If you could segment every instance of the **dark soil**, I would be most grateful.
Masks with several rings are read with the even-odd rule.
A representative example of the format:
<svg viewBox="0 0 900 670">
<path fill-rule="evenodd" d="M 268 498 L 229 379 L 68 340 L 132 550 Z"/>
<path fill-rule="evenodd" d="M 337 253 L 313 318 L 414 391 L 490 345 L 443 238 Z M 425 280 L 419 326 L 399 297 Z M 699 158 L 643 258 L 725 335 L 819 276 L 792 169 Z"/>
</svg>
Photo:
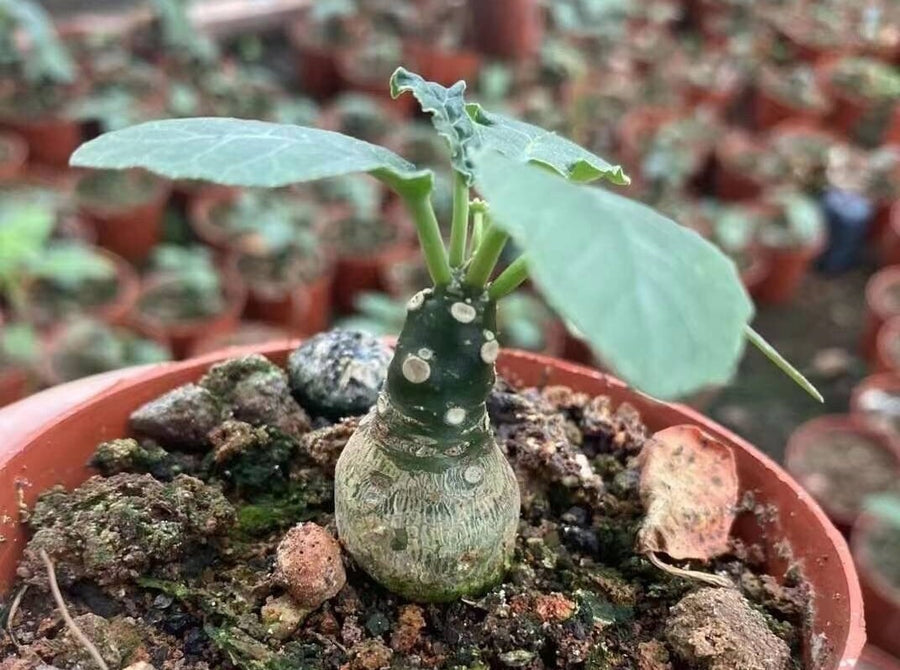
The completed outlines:
<svg viewBox="0 0 900 670">
<path fill-rule="evenodd" d="M 636 460 L 648 435 L 635 410 L 559 387 L 515 391 L 500 382 L 488 402 L 498 440 L 516 470 L 522 490 L 523 506 L 514 561 L 503 583 L 480 598 L 439 605 L 410 604 L 378 587 L 345 556 L 347 584 L 313 613 L 302 612 L 276 579 L 275 550 L 289 528 L 305 520 L 333 530 L 332 477 L 335 460 L 359 419 L 352 417 L 336 424 L 317 416 L 310 421 L 288 391 L 285 373 L 258 356 L 219 365 L 204 378 L 141 409 L 134 424 L 139 436 L 100 445 L 94 463 L 102 473 L 70 494 L 57 489 L 44 495 L 29 517 L 32 536 L 18 574 L 28 587 L 13 621 L 3 629 L 1 653 L 66 670 L 89 667 L 89 659 L 58 616 L 46 589 L 47 575 L 35 552 L 44 548 L 53 559 L 65 600 L 76 619 L 113 668 L 144 660 L 157 670 L 377 670 L 381 668 L 653 670 L 716 670 L 737 659 L 768 659 L 765 670 L 801 669 L 799 648 L 807 605 L 806 589 L 793 570 L 782 585 L 760 572 L 765 550 L 735 542 L 734 553 L 704 567 L 740 583 L 740 592 L 718 592 L 660 572 L 634 553 L 635 535 L 643 514 L 638 494 Z M 728 616 L 710 617 L 707 603 L 720 601 Z M 697 646 L 696 630 L 706 631 L 709 642 Z"/>
<path fill-rule="evenodd" d="M 835 432 L 828 435 L 822 435 L 818 443 L 809 445 L 804 454 L 802 462 L 797 464 L 797 475 L 799 480 L 816 498 L 825 502 L 829 509 L 842 515 L 853 516 L 861 510 L 866 498 L 873 494 L 889 489 L 897 479 L 898 473 L 896 458 L 880 443 L 861 435 L 849 432 Z"/>
<path fill-rule="evenodd" d="M 88 311 L 110 303 L 116 296 L 119 290 L 117 277 L 114 273 L 110 278 L 85 280 L 76 286 L 65 286 L 46 280 L 35 281 L 28 289 L 28 301 L 34 312 L 34 320 L 40 324 L 51 324 L 60 322 L 67 316 Z"/>
<path fill-rule="evenodd" d="M 138 308 L 142 314 L 162 323 L 175 323 L 212 317 L 222 312 L 226 306 L 222 291 L 214 292 L 196 289 L 189 283 L 174 280 L 159 283 L 155 288 L 146 292 L 139 301 Z"/>
</svg>

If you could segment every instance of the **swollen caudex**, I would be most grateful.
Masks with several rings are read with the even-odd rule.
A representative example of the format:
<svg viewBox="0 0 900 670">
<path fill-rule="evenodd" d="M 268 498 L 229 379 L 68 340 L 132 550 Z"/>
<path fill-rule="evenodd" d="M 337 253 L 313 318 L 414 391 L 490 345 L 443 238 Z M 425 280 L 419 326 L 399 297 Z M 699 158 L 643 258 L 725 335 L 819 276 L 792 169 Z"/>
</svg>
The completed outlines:
<svg viewBox="0 0 900 670">
<path fill-rule="evenodd" d="M 494 365 L 497 355 L 495 304 L 484 294 L 454 284 L 418 294 L 409 301 L 407 319 L 397 343 L 384 388 L 374 409 L 353 435 L 338 460 L 335 481 L 335 514 L 341 540 L 360 566 L 389 589 L 415 601 L 443 601 L 483 592 L 502 577 L 514 546 L 519 510 L 519 491 L 512 470 L 496 444 L 484 404 L 495 380 Z"/>
</svg>

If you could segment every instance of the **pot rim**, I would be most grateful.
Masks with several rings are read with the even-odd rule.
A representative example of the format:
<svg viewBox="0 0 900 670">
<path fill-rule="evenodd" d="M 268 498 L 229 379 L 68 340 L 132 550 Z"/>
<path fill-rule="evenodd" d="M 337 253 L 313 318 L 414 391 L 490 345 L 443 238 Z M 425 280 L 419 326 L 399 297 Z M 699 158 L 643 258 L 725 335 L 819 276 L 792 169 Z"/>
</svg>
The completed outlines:
<svg viewBox="0 0 900 670">
<path fill-rule="evenodd" d="M 869 278 L 865 288 L 865 299 L 868 307 L 876 317 L 883 321 L 891 318 L 894 314 L 887 311 L 883 303 L 883 294 L 892 284 L 900 284 L 900 265 L 890 265 L 879 270 Z M 894 205 L 895 213 L 894 217 L 900 225 L 900 206 Z"/>
<path fill-rule="evenodd" d="M 881 372 L 892 372 L 897 373 L 900 366 L 900 361 L 896 361 L 890 352 L 890 343 L 900 335 L 900 314 L 888 318 L 879 327 L 876 336 L 876 358 Z"/>
<path fill-rule="evenodd" d="M 794 523 L 793 528 L 814 529 L 815 542 L 793 545 L 810 553 L 809 565 L 820 578 L 816 598 L 818 603 L 836 603 L 846 616 L 825 618 L 817 607 L 811 616 L 818 634 L 834 633 L 823 670 L 851 667 L 860 656 L 865 640 L 862 597 L 849 549 L 842 537 L 813 498 L 770 458 L 741 438 L 687 406 L 662 402 L 632 389 L 614 377 L 579 365 L 537 354 L 505 349 L 498 360 L 498 368 L 514 382 L 522 381 L 516 370 L 538 384 L 581 382 L 582 390 L 610 395 L 618 402 L 628 402 L 643 414 L 658 411 L 656 425 L 693 424 L 733 446 L 739 455 L 739 468 L 751 481 L 744 483 L 751 490 L 765 485 L 771 491 L 781 491 L 782 512 L 777 519 L 763 522 L 765 528 L 776 530 L 780 524 L 798 516 L 805 517 L 806 524 Z M 64 476 L 71 482 L 84 480 L 86 471 L 82 465 L 58 464 L 52 468 L 30 468 L 20 460 L 24 453 L 50 451 L 63 434 L 71 437 L 77 416 L 100 405 L 118 402 L 134 408 L 160 394 L 163 383 L 178 384 L 195 379 L 211 365 L 231 357 L 253 353 L 283 359 L 301 340 L 293 340 L 222 350 L 190 360 L 151 366 L 131 378 L 118 381 L 50 421 L 0 446 L 0 471 L 10 478 L 21 477 L 42 480 L 23 490 L 26 502 Z M 83 426 L 91 435 L 81 435 L 80 440 L 119 437 L 121 428 L 111 419 L 98 425 Z M 0 519 L 0 530 L 9 531 L 10 545 L 17 550 L 22 548 L 22 531 L 17 518 Z M 787 559 L 773 551 L 776 575 L 788 567 Z M 6 493 L 7 504 L 15 507 L 15 492 Z M 807 629 L 805 639 L 811 639 L 813 632 Z M 7 554 L 14 561 L 18 550 Z"/>
<path fill-rule="evenodd" d="M 844 432 L 855 433 L 867 438 L 892 456 L 895 462 L 895 469 L 900 476 L 900 442 L 884 432 L 872 427 L 855 414 L 831 414 L 816 417 L 798 426 L 789 437 L 785 450 L 784 460 L 785 468 L 792 477 L 799 482 L 798 467 L 813 440 L 811 438 L 827 433 Z M 837 511 L 825 501 L 815 498 L 818 504 L 835 522 L 850 528 L 859 517 L 859 513 L 853 514 Z"/>
</svg>

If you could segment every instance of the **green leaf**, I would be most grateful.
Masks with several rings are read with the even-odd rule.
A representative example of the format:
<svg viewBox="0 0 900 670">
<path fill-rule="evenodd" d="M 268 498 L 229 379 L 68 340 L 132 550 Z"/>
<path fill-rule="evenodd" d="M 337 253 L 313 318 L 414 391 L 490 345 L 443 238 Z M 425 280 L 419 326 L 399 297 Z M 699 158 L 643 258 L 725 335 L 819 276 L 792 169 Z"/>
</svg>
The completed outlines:
<svg viewBox="0 0 900 670">
<path fill-rule="evenodd" d="M 0 330 L 0 360 L 10 361 L 19 364 L 31 364 L 38 360 L 39 356 L 38 336 L 33 327 L 24 323 L 5 324 Z"/>
<path fill-rule="evenodd" d="M 498 114 L 486 112 L 477 104 L 468 104 L 466 108 L 479 130 L 483 146 L 498 152 L 511 159 L 521 162 L 532 162 L 544 165 L 570 180 L 578 182 L 589 182 L 601 178 L 618 185 L 626 185 L 631 182 L 620 166 L 613 165 L 570 141 L 542 128 Z"/>
<path fill-rule="evenodd" d="M 226 118 L 193 118 L 153 121 L 103 135 L 81 146 L 70 160 L 72 166 L 117 169 L 140 167 L 172 179 L 198 179 L 226 185 L 250 187 L 276 187 L 358 172 L 374 173 L 397 189 L 422 188 L 423 180 L 430 183 L 430 172 L 415 171 L 414 166 L 387 149 L 333 132 L 305 127 Z"/>
<path fill-rule="evenodd" d="M 59 83 L 71 83 L 75 78 L 75 65 L 59 38 L 50 16 L 38 3 L 27 0 L 0 0 L 0 14 L 10 16 L 13 20 L 29 38 L 31 42 L 31 50 L 23 57 L 22 62 L 26 78 L 31 81 L 47 80 Z"/>
<path fill-rule="evenodd" d="M 770 344 L 757 332 L 748 325 L 746 328 L 747 339 L 769 359 L 773 364 L 784 372 L 789 377 L 811 396 L 820 403 L 824 402 L 823 396 L 807 378 L 789 362 Z"/>
<path fill-rule="evenodd" d="M 603 360 L 628 382 L 657 397 L 670 398 L 726 382 L 733 373 L 744 346 L 744 328 L 754 311 L 732 262 L 700 236 L 640 204 L 605 190 L 570 184 L 544 170 L 522 164 L 491 152 L 478 156 L 478 188 L 489 203 L 494 222 L 509 232 L 522 248 L 534 280 L 554 309 L 582 332 Z"/>
<path fill-rule="evenodd" d="M 41 254 L 35 257 L 29 262 L 27 271 L 31 276 L 49 280 L 64 288 L 75 289 L 85 281 L 109 279 L 115 275 L 115 267 L 109 259 L 80 244 L 71 242 L 57 242 L 44 248 Z"/>
<path fill-rule="evenodd" d="M 52 232 L 56 217 L 53 208 L 46 203 L 24 201 L 16 196 L 8 197 L 0 205 L 0 289 L 7 282 L 14 281 L 17 273 L 21 271 L 23 264 L 38 254 Z"/>
<path fill-rule="evenodd" d="M 471 152 L 479 147 L 480 141 L 475 124 L 467 112 L 464 97 L 466 86 L 465 81 L 460 81 L 448 88 L 436 83 L 427 81 L 419 75 L 400 67 L 393 73 L 390 82 L 391 95 L 395 99 L 405 92 L 411 93 L 418 101 L 423 111 L 431 115 L 433 124 L 438 133 L 447 140 L 451 150 L 451 163 L 454 169 L 464 175 L 470 185 L 474 180 L 474 167 Z"/>
</svg>

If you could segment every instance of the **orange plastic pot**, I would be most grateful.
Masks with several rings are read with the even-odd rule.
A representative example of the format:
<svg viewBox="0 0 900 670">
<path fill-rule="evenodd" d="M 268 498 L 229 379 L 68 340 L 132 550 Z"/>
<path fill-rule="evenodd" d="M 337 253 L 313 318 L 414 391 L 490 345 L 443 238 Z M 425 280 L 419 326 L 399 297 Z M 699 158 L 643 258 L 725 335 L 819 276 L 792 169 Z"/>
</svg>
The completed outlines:
<svg viewBox="0 0 900 670">
<path fill-rule="evenodd" d="M 473 36 L 475 45 L 479 52 L 506 59 L 519 59 L 535 55 L 539 50 L 543 40 L 544 26 L 544 10 L 540 0 L 469 0 L 469 11 L 472 18 Z"/>
<path fill-rule="evenodd" d="M 769 270 L 766 276 L 757 287 L 754 295 L 759 301 L 774 304 L 783 304 L 791 301 L 795 296 L 814 259 L 822 252 L 825 242 L 824 238 L 804 246 L 794 248 L 766 247 L 766 254 L 768 258 Z"/>
<path fill-rule="evenodd" d="M 341 83 L 337 60 L 338 48 L 318 44 L 311 40 L 307 26 L 304 20 L 299 20 L 289 27 L 288 36 L 291 45 L 295 53 L 295 69 L 304 91 L 318 98 L 330 97 L 341 90 Z"/>
<path fill-rule="evenodd" d="M 83 203 L 79 205 L 80 215 L 95 228 L 98 244 L 130 261 L 138 263 L 146 259 L 152 250 L 161 241 L 164 212 L 171 190 L 169 182 L 160 180 L 156 184 L 152 197 L 142 204 L 131 206 L 120 206 L 107 202 L 103 206 Z"/>
<path fill-rule="evenodd" d="M 461 80 L 470 82 L 477 81 L 482 66 L 482 57 L 478 52 L 466 49 L 452 50 L 444 50 L 435 45 L 415 40 L 411 40 L 404 45 L 404 50 L 411 62 L 415 62 L 419 73 L 427 80 L 436 82 L 448 87 Z"/>
<path fill-rule="evenodd" d="M 874 225 L 883 225 L 883 230 L 878 240 L 878 256 L 883 265 L 900 265 L 900 198 L 891 204 L 886 214 L 883 212 L 876 212 L 876 216 L 887 217 L 887 223 L 879 223 L 877 219 Z"/>
<path fill-rule="evenodd" d="M 861 347 L 862 353 L 870 362 L 874 362 L 876 357 L 876 343 L 879 331 L 884 323 L 892 317 L 900 314 L 900 300 L 897 301 L 897 305 L 893 305 L 889 295 L 896 290 L 900 295 L 900 265 L 892 265 L 882 269 L 870 277 L 865 289 L 866 313 L 864 319 L 864 329 Z"/>
<path fill-rule="evenodd" d="M 752 137 L 740 131 L 734 131 L 727 134 L 717 146 L 715 150 L 713 180 L 715 193 L 721 199 L 731 201 L 742 201 L 758 199 L 762 194 L 765 186 L 757 176 L 747 173 L 735 164 L 736 159 L 745 152 L 757 145 Z"/>
<path fill-rule="evenodd" d="M 70 119 L 60 118 L 26 119 L 17 118 L 4 120 L 4 125 L 23 138 L 28 147 L 28 155 L 31 162 L 57 168 L 67 168 L 70 156 L 83 141 L 83 128 L 79 121 Z"/>
<path fill-rule="evenodd" d="M 875 367 L 877 371 L 900 373 L 900 316 L 893 316 L 884 322 L 877 331 L 875 346 Z"/>
<path fill-rule="evenodd" d="M 247 300 L 247 292 L 243 284 L 232 277 L 225 277 L 224 282 L 226 305 L 222 312 L 205 318 L 186 320 L 170 323 L 164 323 L 140 310 L 139 305 L 134 311 L 133 321 L 135 328 L 145 336 L 165 343 L 176 359 L 186 358 L 201 339 L 231 333 L 237 328 Z M 157 277 L 145 283 L 138 301 L 161 285 L 171 280 L 165 277 Z"/>
<path fill-rule="evenodd" d="M 754 245 L 747 251 L 750 255 L 750 262 L 740 272 L 740 278 L 748 293 L 756 299 L 762 287 L 767 281 L 771 273 L 771 266 L 770 259 L 764 248 L 758 245 Z"/>
<path fill-rule="evenodd" d="M 806 124 L 815 125 L 821 122 L 824 116 L 825 110 L 820 110 L 793 106 L 773 95 L 763 86 L 757 84 L 755 88 L 754 101 L 754 118 L 756 130 L 767 130 L 785 121 L 794 121 Z"/>
<path fill-rule="evenodd" d="M 8 181 L 14 179 L 19 176 L 27 159 L 28 153 L 28 147 L 25 141 L 18 135 L 13 133 L 3 132 L 0 135 L 0 181 Z"/>
<path fill-rule="evenodd" d="M 861 664 L 857 666 L 857 670 L 900 670 L 900 660 L 893 656 L 870 644 L 865 647 L 861 660 Z"/>
<path fill-rule="evenodd" d="M 894 469 L 900 478 L 900 448 L 895 440 L 880 430 L 875 429 L 855 415 L 824 415 L 805 422 L 792 433 L 785 448 L 784 462 L 786 470 L 798 481 L 802 483 L 812 477 L 806 466 L 809 451 L 826 438 L 830 436 L 844 434 L 858 435 L 874 445 L 890 457 L 894 464 Z M 838 509 L 826 498 L 813 495 L 838 529 L 845 533 L 849 532 L 858 517 L 856 512 L 851 514 L 844 510 Z"/>
<path fill-rule="evenodd" d="M 201 356 L 227 349 L 239 348 L 243 349 L 252 346 L 283 342 L 285 347 L 296 340 L 296 335 L 290 333 L 286 330 L 270 324 L 256 322 L 244 321 L 232 332 L 206 337 L 196 342 L 190 353 L 191 358 Z"/>
<path fill-rule="evenodd" d="M 868 634 L 872 643 L 881 649 L 896 656 L 900 653 L 900 588 L 890 583 L 873 565 L 868 549 L 868 541 L 871 534 L 878 526 L 878 520 L 868 513 L 860 516 L 853 528 L 851 540 L 853 555 L 858 572 L 864 603 Z"/>
<path fill-rule="evenodd" d="M 772 513 L 761 516 L 744 514 L 735 526 L 735 535 L 748 544 L 757 544 L 762 548 L 766 571 L 778 579 L 800 565 L 811 587 L 812 605 L 805 650 L 810 668 L 814 641 L 826 638 L 828 645 L 817 645 L 816 667 L 820 670 L 850 669 L 860 656 L 865 640 L 861 593 L 848 547 L 813 499 L 773 461 L 740 438 L 686 406 L 659 402 L 632 390 L 618 380 L 592 370 L 539 355 L 504 350 L 498 362 L 499 373 L 521 385 L 566 385 L 583 393 L 608 395 L 614 403 L 628 402 L 638 410 L 651 431 L 682 424 L 696 425 L 734 450 L 742 491 L 752 492 L 759 503 L 771 507 Z M 20 501 L 31 507 L 40 493 L 57 484 L 72 488 L 92 474 L 85 464 L 98 443 L 129 434 L 129 414 L 144 403 L 181 384 L 196 381 L 211 364 L 232 356 L 256 351 L 283 365 L 293 346 L 281 343 L 220 352 L 186 362 L 152 366 L 101 391 L 85 402 L 24 435 L 23 429 L 10 431 L 0 449 L 0 532 L 8 539 L 0 556 L 0 589 L 7 590 L 14 584 L 15 570 L 27 538 L 20 521 Z M 25 427 L 29 423 L 19 420 L 16 425 Z M 76 384 L 68 394 L 77 393 Z"/>
</svg>

